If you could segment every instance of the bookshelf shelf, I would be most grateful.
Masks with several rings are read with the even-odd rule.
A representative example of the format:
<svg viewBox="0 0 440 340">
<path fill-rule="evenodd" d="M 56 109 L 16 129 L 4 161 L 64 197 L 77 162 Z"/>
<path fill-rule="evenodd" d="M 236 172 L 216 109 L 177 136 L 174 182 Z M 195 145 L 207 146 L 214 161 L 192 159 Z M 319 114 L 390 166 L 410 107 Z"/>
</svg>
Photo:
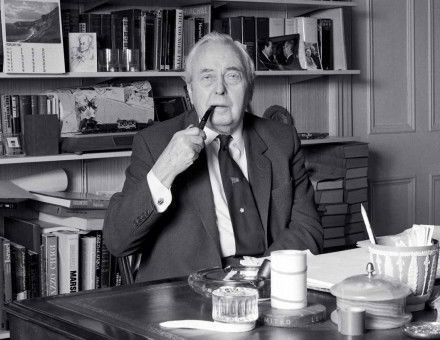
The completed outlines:
<svg viewBox="0 0 440 340">
<path fill-rule="evenodd" d="M 161 7 L 177 7 L 204 4 L 211 4 L 215 7 L 224 6 L 236 6 L 241 8 L 245 7 L 249 9 L 264 8 L 276 6 L 286 8 L 301 8 L 313 10 L 315 9 L 344 7 L 352 7 L 356 6 L 356 2 L 346 1 L 335 1 L 313 0 L 286 0 L 282 1 L 278 0 L 221 0 L 205 1 L 205 2 L 198 0 L 163 0 L 160 4 Z M 100 6 L 120 4 L 120 0 L 74 0 L 62 0 L 61 2 L 65 4 L 80 4 L 84 5 L 86 10 L 94 9 Z M 157 1 L 153 0 L 124 0 L 125 5 L 134 6 L 157 6 Z"/>
<path fill-rule="evenodd" d="M 54 162 L 77 160 L 109 159 L 112 158 L 122 158 L 131 156 L 131 151 L 114 151 L 110 152 L 90 153 L 79 154 L 63 154 L 44 156 L 4 157 L 0 158 L 0 165 L 33 163 Z M 313 145 L 345 142 L 358 141 L 358 137 L 327 137 L 329 138 L 318 139 L 304 140 L 300 141 L 302 145 Z"/>
<path fill-rule="evenodd" d="M 184 71 L 146 71 L 144 72 L 101 72 L 79 73 L 47 74 L 14 74 L 0 73 L 0 79 L 66 79 L 70 78 L 75 79 L 80 78 L 157 78 L 155 77 L 164 78 L 184 77 Z M 334 75 L 353 75 L 360 74 L 360 70 L 324 70 L 312 71 L 308 70 L 290 71 L 272 71 L 256 71 L 256 75 L 259 77 L 278 77 L 283 76 L 312 78 L 321 76 Z"/>
<path fill-rule="evenodd" d="M 117 158 L 128 157 L 131 155 L 131 151 L 115 151 L 111 152 L 90 153 L 80 154 L 60 154 L 56 155 L 42 156 L 4 157 L 0 158 L 0 165 L 15 164 L 33 163 L 54 162 L 76 160 L 101 159 Z"/>
</svg>

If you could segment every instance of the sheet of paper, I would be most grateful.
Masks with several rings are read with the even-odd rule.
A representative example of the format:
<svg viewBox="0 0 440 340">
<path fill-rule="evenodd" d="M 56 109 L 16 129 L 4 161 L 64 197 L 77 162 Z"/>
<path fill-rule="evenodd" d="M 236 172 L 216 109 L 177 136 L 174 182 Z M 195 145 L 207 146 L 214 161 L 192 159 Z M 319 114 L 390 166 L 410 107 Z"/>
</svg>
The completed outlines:
<svg viewBox="0 0 440 340">
<path fill-rule="evenodd" d="M 65 191 L 68 186 L 68 178 L 65 170 L 61 169 L 54 170 L 22 177 L 12 180 L 14 184 L 27 191 L 44 191 L 48 192 Z"/>
<path fill-rule="evenodd" d="M 366 274 L 366 267 L 369 260 L 369 253 L 367 248 L 357 248 L 348 250 L 324 254 L 316 255 L 309 253 L 307 259 L 307 288 L 312 289 L 327 291 L 335 284 L 343 280 L 348 277 L 355 275 Z"/>
<path fill-rule="evenodd" d="M 33 195 L 27 191 L 21 188 L 15 184 L 10 181 L 6 180 L 0 180 L 0 202 L 17 202 L 32 198 L 33 198 Z"/>
</svg>

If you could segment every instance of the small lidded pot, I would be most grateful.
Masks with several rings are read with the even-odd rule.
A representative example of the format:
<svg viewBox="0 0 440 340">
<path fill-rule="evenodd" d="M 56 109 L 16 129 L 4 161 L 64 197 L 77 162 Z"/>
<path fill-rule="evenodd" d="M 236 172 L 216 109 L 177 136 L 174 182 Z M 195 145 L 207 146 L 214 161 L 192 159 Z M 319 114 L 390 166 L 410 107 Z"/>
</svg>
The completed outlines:
<svg viewBox="0 0 440 340">
<path fill-rule="evenodd" d="M 333 322 L 338 323 L 338 314 L 337 310 L 344 310 L 356 308 L 365 309 L 365 328 L 370 329 L 388 329 L 400 327 L 407 322 L 411 320 L 412 315 L 405 312 L 406 298 L 412 293 L 408 286 L 393 278 L 381 275 L 374 275 L 374 268 L 372 263 L 368 263 L 367 268 L 367 274 L 356 275 L 347 278 L 331 287 L 330 291 L 337 299 L 337 309 L 330 315 Z"/>
</svg>

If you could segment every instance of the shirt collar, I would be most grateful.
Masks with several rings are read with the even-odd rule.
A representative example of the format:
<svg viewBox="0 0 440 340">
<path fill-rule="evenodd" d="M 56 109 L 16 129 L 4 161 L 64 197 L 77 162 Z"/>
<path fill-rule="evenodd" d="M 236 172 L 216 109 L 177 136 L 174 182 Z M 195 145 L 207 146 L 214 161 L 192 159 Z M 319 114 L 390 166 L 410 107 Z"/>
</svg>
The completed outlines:
<svg viewBox="0 0 440 340">
<path fill-rule="evenodd" d="M 238 146 L 244 145 L 243 136 L 243 121 L 242 121 L 236 130 L 232 133 L 233 143 L 237 145 Z M 205 126 L 204 130 L 207 138 L 205 140 L 205 145 L 208 145 L 212 143 L 219 134 L 219 133 L 213 130 L 206 126 Z"/>
</svg>

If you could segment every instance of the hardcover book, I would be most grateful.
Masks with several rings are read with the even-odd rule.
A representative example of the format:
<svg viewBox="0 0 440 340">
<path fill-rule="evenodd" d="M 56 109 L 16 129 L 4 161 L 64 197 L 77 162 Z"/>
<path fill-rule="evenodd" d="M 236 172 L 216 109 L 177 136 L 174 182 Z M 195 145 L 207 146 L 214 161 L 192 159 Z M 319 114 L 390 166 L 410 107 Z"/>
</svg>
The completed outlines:
<svg viewBox="0 0 440 340">
<path fill-rule="evenodd" d="M 46 213 L 47 214 L 55 215 L 61 217 L 77 217 L 99 219 L 104 219 L 106 210 L 100 209 L 72 209 L 57 205 L 36 201 L 30 200 L 28 204 L 33 209 L 37 211 Z"/>
<path fill-rule="evenodd" d="M 41 252 L 41 272 L 42 281 L 41 279 L 42 296 L 53 296 L 59 294 L 58 281 L 58 239 L 56 235 L 51 233 L 42 235 Z"/>
<path fill-rule="evenodd" d="M 67 231 L 58 231 L 53 233 L 58 237 L 58 248 L 59 270 L 59 294 L 78 292 L 79 278 L 79 235 L 77 232 Z"/>
<path fill-rule="evenodd" d="M 14 0 L 1 0 L 2 31 L 3 35 L 4 61 L 4 72 L 9 73 L 65 73 L 60 4 L 60 0 L 36 0 L 32 1 Z"/>
<path fill-rule="evenodd" d="M 70 216 L 72 217 L 63 217 L 42 212 L 39 212 L 39 220 L 64 226 L 75 228 L 82 230 L 102 230 L 104 219 L 102 218 L 93 218 Z"/>
<path fill-rule="evenodd" d="M 57 205 L 69 208 L 94 209 L 108 209 L 109 200 L 110 198 L 108 196 L 92 194 L 93 193 L 67 192 L 33 192 L 35 197 L 34 199 L 38 201 Z"/>
<path fill-rule="evenodd" d="M 314 12 L 309 16 L 319 19 L 331 19 L 332 21 L 333 43 L 332 47 L 333 57 L 333 65 L 335 70 L 347 70 L 347 60 L 346 45 L 343 8 L 333 8 L 331 9 L 327 9 L 319 10 Z"/>
<path fill-rule="evenodd" d="M 96 237 L 92 235 L 83 235 L 80 239 L 80 250 L 81 270 L 80 274 L 81 290 L 86 290 L 95 289 L 95 284 L 96 260 Z"/>
</svg>

